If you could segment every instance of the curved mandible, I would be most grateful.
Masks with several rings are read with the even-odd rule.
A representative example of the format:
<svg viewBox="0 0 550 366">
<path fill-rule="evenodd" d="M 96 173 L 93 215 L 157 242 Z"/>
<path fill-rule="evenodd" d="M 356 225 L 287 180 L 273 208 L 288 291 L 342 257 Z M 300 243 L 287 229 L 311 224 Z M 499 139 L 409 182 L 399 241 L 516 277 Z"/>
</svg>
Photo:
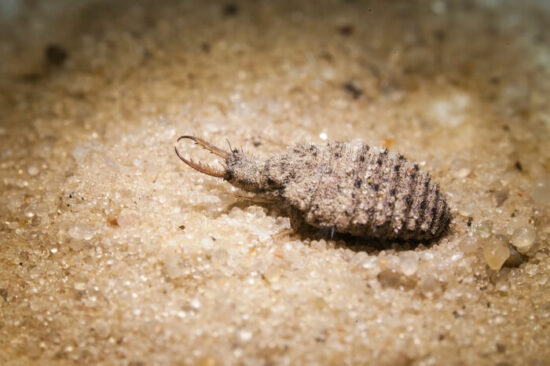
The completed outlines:
<svg viewBox="0 0 550 366">
<path fill-rule="evenodd" d="M 188 135 L 183 135 L 185 136 L 181 136 L 177 139 L 177 143 L 178 142 L 183 139 L 190 139 L 212 153 L 221 157 L 225 159 L 229 156 L 229 153 L 211 144 L 200 138 L 194 136 Z"/>
<path fill-rule="evenodd" d="M 197 162 L 195 162 L 191 159 L 187 159 L 182 156 L 179 152 L 176 146 L 174 148 L 177 156 L 185 163 L 194 169 L 202 173 L 212 176 L 220 178 L 226 178 L 226 170 L 216 169 L 204 164 Z M 187 135 L 178 137 L 177 142 L 183 139 L 189 139 L 212 153 L 225 159 L 229 156 L 229 153 L 211 144 L 200 138 L 193 136 Z"/>
</svg>

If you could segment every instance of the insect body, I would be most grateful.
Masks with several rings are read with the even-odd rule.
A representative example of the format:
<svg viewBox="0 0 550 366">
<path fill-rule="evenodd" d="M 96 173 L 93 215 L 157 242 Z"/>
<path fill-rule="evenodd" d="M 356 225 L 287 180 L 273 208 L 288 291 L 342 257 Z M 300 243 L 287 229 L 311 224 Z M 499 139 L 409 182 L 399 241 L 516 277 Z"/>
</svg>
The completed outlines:
<svg viewBox="0 0 550 366">
<path fill-rule="evenodd" d="M 176 149 L 176 153 L 186 164 L 203 173 L 221 178 L 244 190 L 273 197 L 287 203 L 308 225 L 363 237 L 391 240 L 427 241 L 437 238 L 446 230 L 451 218 L 449 208 L 437 184 L 432 181 L 429 174 L 420 170 L 418 164 L 409 162 L 400 154 L 391 152 L 384 148 L 373 147 L 357 141 L 347 143 L 331 142 L 324 144 L 302 144 L 289 147 L 285 153 L 274 155 L 263 162 L 237 150 L 224 151 L 195 136 L 181 136 L 178 140 L 189 139 L 224 159 L 224 169 L 218 169 L 184 158 Z"/>
</svg>

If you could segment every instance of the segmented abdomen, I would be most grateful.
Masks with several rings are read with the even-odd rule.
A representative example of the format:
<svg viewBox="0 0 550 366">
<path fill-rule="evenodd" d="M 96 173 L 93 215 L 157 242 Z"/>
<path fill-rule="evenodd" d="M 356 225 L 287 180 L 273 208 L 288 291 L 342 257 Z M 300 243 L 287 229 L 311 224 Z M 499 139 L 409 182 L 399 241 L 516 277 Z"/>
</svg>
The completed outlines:
<svg viewBox="0 0 550 366">
<path fill-rule="evenodd" d="M 308 224 L 322 228 L 334 228 L 335 232 L 349 233 L 354 235 L 384 239 L 429 240 L 438 237 L 446 228 L 451 218 L 448 206 L 436 183 L 432 182 L 429 174 L 420 170 L 417 164 L 409 162 L 400 154 L 389 152 L 386 148 L 370 147 L 360 142 L 330 143 L 324 145 L 309 144 L 296 146 L 279 158 L 280 172 L 287 171 L 282 195 L 290 205 L 304 213 L 305 220 Z"/>
</svg>

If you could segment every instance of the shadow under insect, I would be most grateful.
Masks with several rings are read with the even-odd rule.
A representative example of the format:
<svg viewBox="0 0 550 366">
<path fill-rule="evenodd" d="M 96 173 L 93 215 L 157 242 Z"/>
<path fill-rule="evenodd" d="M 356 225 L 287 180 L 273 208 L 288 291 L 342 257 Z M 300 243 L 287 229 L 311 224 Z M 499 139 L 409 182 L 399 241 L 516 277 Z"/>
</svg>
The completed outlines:
<svg viewBox="0 0 550 366">
<path fill-rule="evenodd" d="M 281 205 L 280 201 L 237 195 L 238 200 L 232 203 L 225 208 L 223 212 L 229 213 L 233 208 L 245 209 L 250 206 L 260 206 L 265 209 L 266 214 L 275 218 L 283 216 L 290 218 L 290 229 L 282 231 L 273 235 L 274 239 L 288 238 L 298 238 L 304 241 L 325 240 L 333 242 L 335 248 L 343 247 L 358 252 L 365 252 L 371 254 L 377 254 L 379 251 L 391 249 L 399 252 L 404 251 L 413 250 L 419 246 L 429 248 L 433 245 L 437 244 L 439 238 L 435 238 L 427 241 L 418 241 L 410 240 L 367 238 L 344 233 L 336 232 L 334 228 L 329 227 L 323 228 L 316 227 L 308 224 L 302 219 L 300 212 L 295 212 L 289 206 Z M 443 235 L 447 235 L 446 231 Z"/>
</svg>

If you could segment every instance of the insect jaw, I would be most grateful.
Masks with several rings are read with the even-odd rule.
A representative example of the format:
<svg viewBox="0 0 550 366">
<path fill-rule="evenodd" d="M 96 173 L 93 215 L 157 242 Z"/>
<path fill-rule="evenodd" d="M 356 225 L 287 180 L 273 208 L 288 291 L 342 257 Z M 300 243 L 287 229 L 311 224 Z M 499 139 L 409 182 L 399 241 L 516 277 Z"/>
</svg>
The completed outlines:
<svg viewBox="0 0 550 366">
<path fill-rule="evenodd" d="M 223 159 L 227 159 L 227 158 L 230 154 L 227 152 L 211 144 L 200 138 L 193 136 L 187 135 L 183 135 L 178 138 L 177 141 L 178 142 L 183 139 L 189 139 L 193 141 L 200 146 L 214 154 L 223 158 Z"/>
<path fill-rule="evenodd" d="M 180 154 L 175 146 L 175 152 L 178 157 L 185 163 L 194 169 L 200 172 L 214 177 L 223 178 L 227 178 L 227 171 L 225 170 L 213 168 L 208 165 L 203 164 L 199 162 L 196 162 L 191 159 L 187 159 Z M 212 153 L 225 159 L 230 155 L 226 152 L 224 150 L 220 149 L 197 137 L 186 135 L 178 137 L 177 142 L 183 139 L 189 139 Z"/>
</svg>

